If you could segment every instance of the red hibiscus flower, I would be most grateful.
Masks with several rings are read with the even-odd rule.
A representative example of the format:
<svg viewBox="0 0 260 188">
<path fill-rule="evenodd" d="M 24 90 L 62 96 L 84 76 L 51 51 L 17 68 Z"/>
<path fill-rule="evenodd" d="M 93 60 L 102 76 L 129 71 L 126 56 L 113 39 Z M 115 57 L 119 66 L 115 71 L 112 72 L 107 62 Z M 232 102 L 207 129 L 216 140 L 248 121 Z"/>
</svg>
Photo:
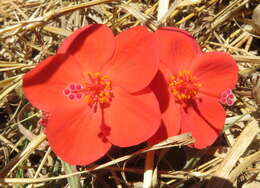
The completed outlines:
<svg viewBox="0 0 260 188">
<path fill-rule="evenodd" d="M 150 141 L 157 142 L 168 137 L 183 133 L 191 132 L 196 141 L 194 147 L 199 148 L 203 148 L 213 143 L 223 128 L 225 119 L 225 111 L 219 102 L 222 92 L 229 88 L 233 88 L 237 81 L 237 76 L 238 68 L 236 63 L 230 55 L 220 52 L 211 52 L 205 53 L 201 52 L 199 45 L 190 34 L 185 31 L 175 28 L 168 27 L 158 29 L 155 33 L 159 41 L 160 61 L 159 67 L 160 71 L 151 85 L 159 100 L 162 113 L 163 124 L 155 136 Z"/>
<path fill-rule="evenodd" d="M 105 26 L 96 24 L 87 26 L 76 31 L 66 39 L 59 49 L 57 54 L 42 61 L 37 67 L 33 69 L 24 76 L 24 80 L 23 88 L 25 95 L 34 106 L 44 111 L 49 112 L 48 124 L 45 131 L 50 145 L 55 153 L 70 164 L 85 165 L 90 163 L 96 160 L 102 156 L 108 151 L 112 144 L 123 147 L 135 145 L 145 141 L 155 133 L 159 127 L 161 119 L 161 115 L 156 97 L 147 87 L 155 76 L 158 70 L 159 59 L 155 36 L 144 27 L 136 27 L 121 33 L 115 37 L 110 29 Z"/>
</svg>

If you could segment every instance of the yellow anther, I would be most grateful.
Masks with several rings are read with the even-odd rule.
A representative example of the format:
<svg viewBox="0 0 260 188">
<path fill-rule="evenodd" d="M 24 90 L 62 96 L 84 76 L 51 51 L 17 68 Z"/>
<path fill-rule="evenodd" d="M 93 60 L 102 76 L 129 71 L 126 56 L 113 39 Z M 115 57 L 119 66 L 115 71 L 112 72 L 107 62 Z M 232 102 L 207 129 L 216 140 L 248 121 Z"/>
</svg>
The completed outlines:
<svg viewBox="0 0 260 188">
<path fill-rule="evenodd" d="M 103 75 L 101 79 L 104 80 L 108 79 L 109 77 L 106 75 L 104 75 L 104 77 Z"/>
<path fill-rule="evenodd" d="M 84 89 L 85 99 L 89 105 L 90 106 L 96 106 L 98 103 L 103 104 L 112 101 L 112 96 L 113 98 L 111 83 L 108 79 L 108 76 L 106 75 L 103 76 L 100 72 L 97 72 L 93 73 L 86 73 L 89 78 L 89 82 L 86 83 L 86 85 Z"/>
<path fill-rule="evenodd" d="M 102 98 L 99 98 L 99 102 L 102 103 L 106 103 L 107 101 L 108 100 L 104 97 L 100 97 Z"/>
<path fill-rule="evenodd" d="M 184 101 L 184 102 L 190 99 L 191 99 L 198 94 L 198 88 L 202 86 L 201 83 L 197 83 L 197 78 L 192 75 L 190 71 L 185 70 L 177 72 L 177 75 L 171 75 L 169 78 L 169 80 L 168 85 L 171 93 L 175 96 L 176 100 L 180 101 Z"/>
<path fill-rule="evenodd" d="M 105 83 L 105 88 L 109 90 L 111 89 L 111 83 L 112 82 L 108 81 L 106 82 Z"/>
<path fill-rule="evenodd" d="M 95 74 L 94 72 L 94 75 L 96 78 L 100 78 L 100 72 L 96 72 Z"/>
<path fill-rule="evenodd" d="M 103 97 L 104 96 L 104 92 L 100 92 L 99 95 L 99 97 Z"/>
<path fill-rule="evenodd" d="M 176 78 L 177 77 L 173 75 L 169 77 L 171 78 L 169 79 L 175 80 Z"/>
<path fill-rule="evenodd" d="M 191 74 L 191 72 L 189 71 L 185 71 L 185 75 L 186 73 L 189 77 Z"/>
<path fill-rule="evenodd" d="M 181 80 L 179 80 L 174 83 L 175 85 L 179 85 L 183 83 L 185 81 Z"/>
<path fill-rule="evenodd" d="M 94 101 L 92 97 L 87 95 L 88 96 L 85 96 L 86 99 L 88 104 L 91 105 L 95 104 L 94 103 Z"/>
</svg>

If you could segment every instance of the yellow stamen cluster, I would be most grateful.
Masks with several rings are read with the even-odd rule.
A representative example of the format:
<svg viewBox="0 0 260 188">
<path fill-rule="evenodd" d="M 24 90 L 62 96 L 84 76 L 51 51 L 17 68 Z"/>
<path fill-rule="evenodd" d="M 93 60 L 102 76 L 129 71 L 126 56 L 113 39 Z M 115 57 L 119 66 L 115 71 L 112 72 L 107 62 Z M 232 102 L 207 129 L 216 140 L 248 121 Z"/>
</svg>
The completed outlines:
<svg viewBox="0 0 260 188">
<path fill-rule="evenodd" d="M 109 78 L 106 76 L 102 76 L 99 72 L 93 73 L 88 73 L 88 76 L 91 82 L 86 84 L 85 93 L 85 99 L 86 99 L 88 104 L 91 106 L 98 103 L 102 104 L 109 103 L 112 99 L 113 95 L 112 92 L 111 81 L 107 79 Z"/>
<path fill-rule="evenodd" d="M 196 77 L 192 76 L 190 71 L 185 70 L 183 71 L 179 71 L 177 75 L 174 75 L 170 76 L 169 80 L 168 85 L 170 89 L 170 92 L 174 95 L 177 100 L 178 101 L 183 102 L 181 101 L 186 101 L 192 98 L 198 94 L 199 88 L 201 87 L 201 83 L 197 83 L 197 81 Z"/>
</svg>

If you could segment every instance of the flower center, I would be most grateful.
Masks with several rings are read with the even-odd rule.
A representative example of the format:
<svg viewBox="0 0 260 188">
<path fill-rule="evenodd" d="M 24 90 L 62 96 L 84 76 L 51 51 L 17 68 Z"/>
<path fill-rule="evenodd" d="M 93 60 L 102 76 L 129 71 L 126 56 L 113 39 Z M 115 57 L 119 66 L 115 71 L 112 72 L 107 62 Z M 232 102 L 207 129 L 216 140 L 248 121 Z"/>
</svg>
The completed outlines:
<svg viewBox="0 0 260 188">
<path fill-rule="evenodd" d="M 69 98 L 67 99 L 74 100 L 81 99 L 85 99 L 89 106 L 91 107 L 95 106 L 96 109 L 97 105 L 98 104 L 99 104 L 103 106 L 108 105 L 112 100 L 113 95 L 112 92 L 111 82 L 108 78 L 107 76 L 103 76 L 98 72 L 94 73 L 87 73 L 88 78 L 89 76 L 89 81 L 85 83 L 84 84 L 84 85 L 78 84 L 74 84 L 74 83 L 70 84 L 63 90 L 63 94 Z"/>
<path fill-rule="evenodd" d="M 84 90 L 85 96 L 86 99 L 88 104 L 91 106 L 94 104 L 100 103 L 101 104 L 107 104 L 110 102 L 111 102 L 113 95 L 112 93 L 111 82 L 108 78 L 107 76 L 100 76 L 102 75 L 98 72 L 97 72 L 93 74 L 92 73 L 88 73 L 89 79 L 90 77 L 90 83 L 86 83 L 86 86 Z"/>
<path fill-rule="evenodd" d="M 175 75 L 170 76 L 168 84 L 170 91 L 174 96 L 178 102 L 185 102 L 194 97 L 198 94 L 200 88 L 202 84 L 197 82 L 197 78 L 191 75 L 191 72 L 186 70 L 182 70 L 184 71 L 180 71 Z"/>
</svg>

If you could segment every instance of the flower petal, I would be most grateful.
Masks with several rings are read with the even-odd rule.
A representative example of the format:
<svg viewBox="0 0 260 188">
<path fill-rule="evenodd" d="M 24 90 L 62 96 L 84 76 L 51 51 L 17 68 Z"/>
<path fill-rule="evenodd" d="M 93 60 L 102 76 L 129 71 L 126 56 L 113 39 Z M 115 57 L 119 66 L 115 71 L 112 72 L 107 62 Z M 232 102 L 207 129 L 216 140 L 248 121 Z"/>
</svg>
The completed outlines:
<svg viewBox="0 0 260 188">
<path fill-rule="evenodd" d="M 225 53 L 219 52 L 209 52 L 207 53 L 202 53 L 196 57 L 193 61 L 192 71 L 194 76 L 198 77 L 198 82 L 202 83 L 202 87 L 200 90 L 205 93 L 219 97 L 221 93 L 222 92 L 227 89 L 230 88 L 232 89 L 235 85 L 237 81 L 237 77 L 238 69 L 237 65 L 234 59 L 229 55 Z"/>
<path fill-rule="evenodd" d="M 168 74 L 167 69 L 166 67 L 165 69 L 161 69 L 159 70 L 149 86 L 152 90 L 156 96 L 160 106 L 160 109 L 161 113 L 164 113 L 165 109 L 166 111 L 169 105 L 169 101 L 170 95 L 167 80 L 166 82 L 166 78 L 171 74 Z"/>
<path fill-rule="evenodd" d="M 160 65 L 160 70 L 156 75 L 150 86 L 152 90 L 156 96 L 159 102 L 162 115 L 163 122 L 159 129 L 156 133 L 149 141 L 151 144 L 154 144 L 173 136 L 177 135 L 180 131 L 180 123 L 181 119 L 180 108 L 179 104 L 176 103 L 174 98 L 170 92 L 169 91 L 167 80 L 171 75 L 170 70 L 163 64 Z"/>
<path fill-rule="evenodd" d="M 113 58 L 110 63 L 107 69 L 104 69 L 114 83 L 131 92 L 135 92 L 145 88 L 151 81 L 155 75 L 158 69 L 159 59 L 156 43 L 155 37 L 153 33 L 148 31 L 145 27 L 139 26 L 127 30 L 123 32 L 116 36 L 117 48 Z"/>
<path fill-rule="evenodd" d="M 165 126 L 166 128 L 168 138 L 169 137 L 176 136 L 180 131 L 181 121 L 181 117 L 180 104 L 179 104 L 175 102 L 175 99 L 171 94 L 170 97 L 169 105 L 166 111 L 162 114 L 162 118 Z"/>
<path fill-rule="evenodd" d="M 112 32 L 106 25 L 96 24 L 92 24 L 85 27 L 78 29 L 63 42 L 58 51 L 58 53 L 68 54 L 73 54 L 78 60 L 78 62 L 82 64 L 83 71 L 90 72 L 96 72 L 100 71 L 101 67 L 108 61 L 113 54 L 115 49 L 115 40 L 114 36 Z"/>
<path fill-rule="evenodd" d="M 152 138 L 149 139 L 149 143 L 154 144 L 155 144 L 166 139 L 170 137 L 175 136 L 179 134 L 181 129 L 181 112 L 179 104 L 176 103 L 173 97 L 170 97 L 170 100 L 168 108 L 166 109 L 162 115 L 162 118 L 163 122 L 158 131 L 154 134 Z"/>
<path fill-rule="evenodd" d="M 52 113 L 46 128 L 46 134 L 50 145 L 53 151 L 60 157 L 65 161 L 73 165 L 86 165 L 91 163 L 104 156 L 111 146 L 109 142 L 100 137 L 102 121 L 102 114 L 100 110 L 95 113 L 89 110 L 88 106 L 84 105 L 79 105 L 72 108 L 66 108 L 60 109 Z M 94 145 L 96 149 L 92 149 Z"/>
<path fill-rule="evenodd" d="M 25 95 L 34 106 L 40 109 L 45 111 L 50 112 L 55 108 L 63 106 L 69 104 L 67 105 L 74 104 L 80 101 L 73 101 L 69 100 L 62 92 L 69 83 L 84 83 L 84 77 L 81 72 L 81 68 L 73 56 L 61 55 L 57 55 L 55 56 L 51 56 L 44 60 L 40 63 L 33 69 L 25 74 L 23 78 L 23 90 Z"/>
<path fill-rule="evenodd" d="M 110 127 L 110 134 L 106 137 L 111 143 L 118 146 L 125 147 L 135 145 L 145 141 L 149 138 L 156 132 L 159 127 L 161 120 L 161 116 L 160 112 L 159 105 L 156 98 L 152 92 L 148 91 L 144 91 L 141 93 L 135 94 L 131 94 L 119 88 L 115 88 L 114 93 L 114 97 L 109 107 L 104 109 L 104 116 L 105 124 Z"/>
<path fill-rule="evenodd" d="M 183 109 L 182 114 L 181 131 L 182 133 L 191 132 L 196 141 L 194 145 L 195 148 L 203 148 L 208 146 L 212 144 L 216 139 L 219 135 L 223 128 L 226 115 L 224 108 L 221 106 L 215 98 L 203 95 L 200 99 L 192 102 L 189 107 Z"/>
<path fill-rule="evenodd" d="M 198 44 L 194 38 L 187 32 L 183 30 L 176 28 L 166 27 L 162 27 L 164 28 L 159 28 L 155 33 L 155 34 L 158 39 L 158 45 L 160 52 L 160 57 L 161 63 L 165 64 L 172 72 L 174 74 L 181 70 L 189 70 L 192 62 L 192 59 L 200 52 L 200 48 Z"/>
</svg>

